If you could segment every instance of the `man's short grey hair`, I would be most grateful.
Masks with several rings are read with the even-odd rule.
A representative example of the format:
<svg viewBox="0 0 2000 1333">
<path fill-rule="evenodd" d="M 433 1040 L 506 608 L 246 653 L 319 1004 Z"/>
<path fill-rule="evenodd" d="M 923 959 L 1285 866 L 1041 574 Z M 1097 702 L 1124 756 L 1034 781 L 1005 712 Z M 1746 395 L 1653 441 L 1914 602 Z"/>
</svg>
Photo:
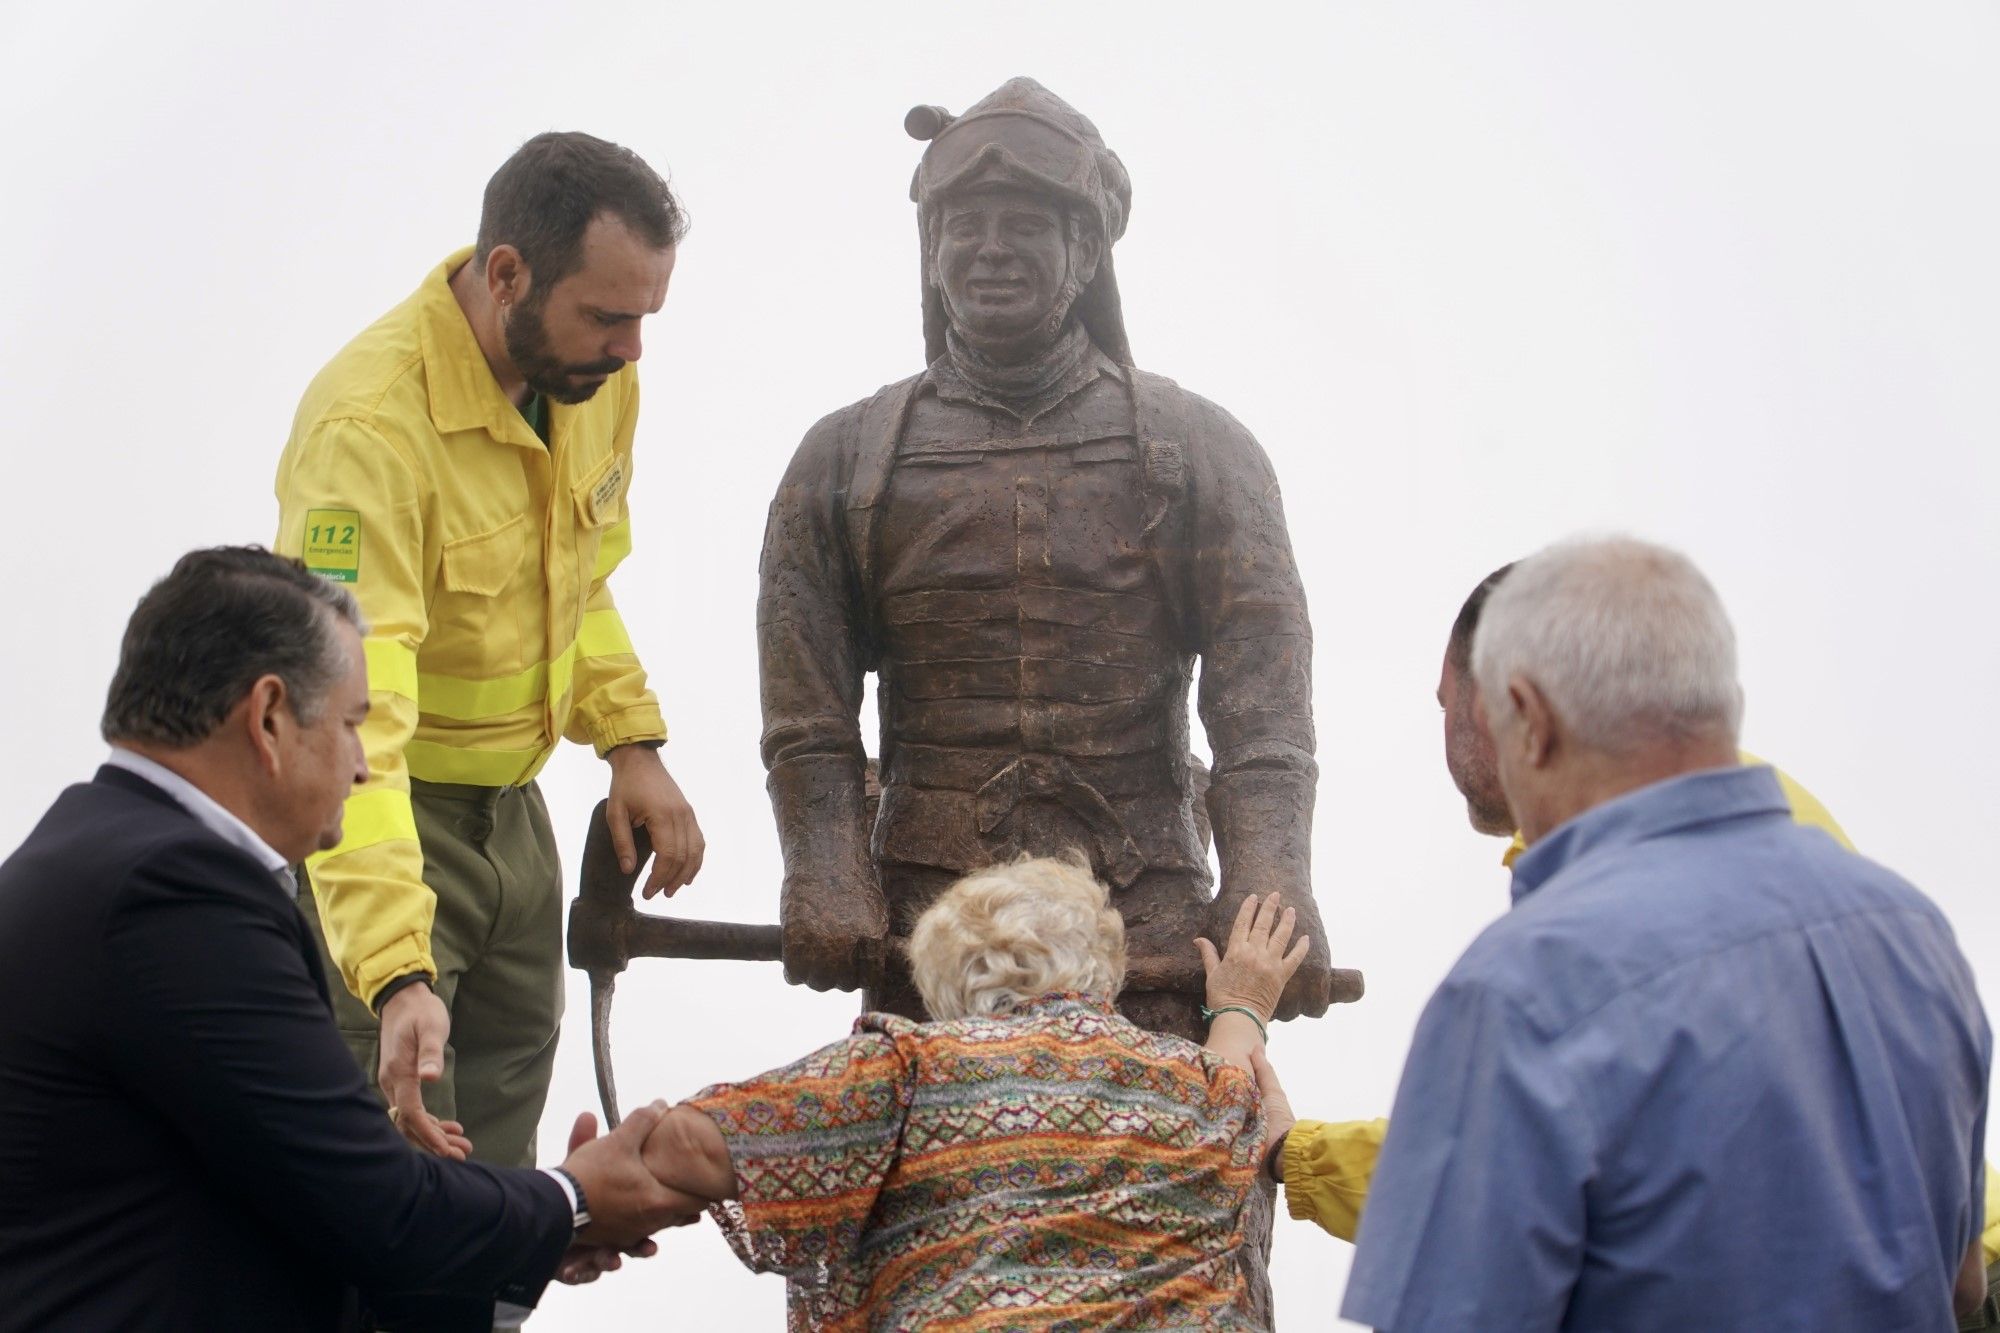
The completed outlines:
<svg viewBox="0 0 2000 1333">
<path fill-rule="evenodd" d="M 260 677 L 273 674 L 283 682 L 291 712 L 308 726 L 320 718 L 332 688 L 352 665 L 336 630 L 343 623 L 366 632 L 358 607 L 349 590 L 308 572 L 299 562 L 251 545 L 190 551 L 142 598 L 127 625 L 100 729 L 107 742 L 151 744 L 175 750 L 199 743 L 211 735 Z"/>
<path fill-rule="evenodd" d="M 914 981 L 932 1018 L 942 1020 L 1001 1013 L 1022 1002 L 1053 992 L 1082 992 L 1110 1001 L 1123 984 L 1126 954 L 1122 917 L 1110 904 L 1108 892 L 1085 868 L 1080 858 L 1028 858 L 974 872 L 951 886 L 919 919 L 910 939 L 909 956 Z"/>
<path fill-rule="evenodd" d="M 1560 721 L 1582 746 L 1618 754 L 1657 739 L 1736 738 L 1743 708 L 1733 629 L 1712 585 L 1684 554 L 1625 536 L 1571 541 L 1552 546 L 1517 564 L 1489 595 L 1473 644 L 1472 669 L 1491 719 L 1510 715 L 1509 683 L 1520 676 L 1538 688 Z"/>
</svg>

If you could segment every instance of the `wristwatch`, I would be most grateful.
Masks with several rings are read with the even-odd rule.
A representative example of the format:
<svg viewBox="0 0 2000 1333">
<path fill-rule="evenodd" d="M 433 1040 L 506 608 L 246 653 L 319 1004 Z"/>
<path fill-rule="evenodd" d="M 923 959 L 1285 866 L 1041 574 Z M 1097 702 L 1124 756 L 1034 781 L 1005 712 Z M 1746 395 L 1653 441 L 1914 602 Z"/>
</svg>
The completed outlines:
<svg viewBox="0 0 2000 1333">
<path fill-rule="evenodd" d="M 579 1232 L 590 1224 L 592 1220 L 585 1192 L 580 1180 L 571 1172 L 560 1166 L 546 1168 L 558 1176 L 569 1185 L 574 1197 L 573 1216 L 574 1230 Z"/>
<path fill-rule="evenodd" d="M 1265 1153 L 1262 1168 L 1262 1173 L 1266 1179 L 1274 1183 L 1283 1184 L 1285 1180 L 1279 1171 L 1289 1134 L 1278 1138 Z"/>
</svg>

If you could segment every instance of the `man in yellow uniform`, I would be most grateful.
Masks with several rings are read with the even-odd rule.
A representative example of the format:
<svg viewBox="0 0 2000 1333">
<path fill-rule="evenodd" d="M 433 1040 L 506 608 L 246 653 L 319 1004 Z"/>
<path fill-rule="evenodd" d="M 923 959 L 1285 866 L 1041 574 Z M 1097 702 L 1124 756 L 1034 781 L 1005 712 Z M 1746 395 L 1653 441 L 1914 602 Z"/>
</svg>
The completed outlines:
<svg viewBox="0 0 2000 1333">
<path fill-rule="evenodd" d="M 644 825 L 657 852 L 645 892 L 673 891 L 697 874 L 704 846 L 693 812 L 658 757 L 666 727 L 606 583 L 632 543 L 625 499 L 632 479 L 642 321 L 663 305 L 686 217 L 663 180 L 631 151 L 581 133 L 547 133 L 528 141 L 489 181 L 475 247 L 448 256 L 412 295 L 348 344 L 307 388 L 278 471 L 278 551 L 351 588 L 370 624 L 366 645 L 371 711 L 363 733 L 371 776 L 346 805 L 344 841 L 306 864 L 323 950 L 346 987 L 335 1002 L 343 1034 L 411 1140 L 438 1153 L 531 1165 L 562 1013 L 561 890 L 554 837 L 534 779 L 561 737 L 589 744 L 610 763 L 610 828 L 624 864 L 633 869 L 633 825 Z"/>
<path fill-rule="evenodd" d="M 1258 1074 L 1267 1094 L 1267 1115 L 1272 1126 L 1272 1148 L 1266 1159 L 1266 1171 L 1283 1185 L 1291 1217 L 1314 1222 L 1334 1236 L 1352 1242 L 1389 1122 L 1384 1118 L 1349 1122 L 1293 1121 L 1289 1105 L 1268 1063 L 1259 1063 Z M 1478 833 L 1511 839 L 1501 862 L 1508 867 L 1525 848 L 1499 781 L 1493 742 L 1474 717 L 1475 688 L 1470 668 L 1472 642 L 1487 598 L 1512 567 L 1510 563 L 1486 577 L 1468 595 L 1449 633 L 1437 695 L 1444 717 L 1446 763 L 1451 778 L 1465 800 L 1470 823 Z M 1774 771 L 1798 823 L 1819 828 L 1851 851 L 1849 838 L 1817 798 L 1782 771 Z M 2000 1179 L 1990 1168 L 1984 1252 L 1989 1265 L 2000 1261 L 2000 1189 L 1991 1186 Z M 1983 1315 L 1960 1326 L 1969 1329 L 2000 1327 L 1991 1298 Z M 1745 765 L 1762 762 L 1744 752 Z"/>
</svg>

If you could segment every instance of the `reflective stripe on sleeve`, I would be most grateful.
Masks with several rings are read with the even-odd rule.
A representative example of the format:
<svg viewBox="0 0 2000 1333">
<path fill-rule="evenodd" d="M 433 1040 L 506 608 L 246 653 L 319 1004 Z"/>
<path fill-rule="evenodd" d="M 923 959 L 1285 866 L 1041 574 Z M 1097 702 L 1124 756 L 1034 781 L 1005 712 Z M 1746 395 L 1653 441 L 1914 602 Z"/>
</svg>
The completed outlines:
<svg viewBox="0 0 2000 1333">
<path fill-rule="evenodd" d="M 606 531 L 600 541 L 593 573 L 593 581 L 603 581 L 630 552 L 632 545 L 631 523 L 629 515 Z"/>
<path fill-rule="evenodd" d="M 363 643 L 368 685 L 371 691 L 394 693 L 415 702 L 418 698 L 419 681 L 416 654 L 398 640 L 369 637 Z"/>
<path fill-rule="evenodd" d="M 618 654 L 633 654 L 635 650 L 618 611 L 613 608 L 587 612 L 584 616 L 577 641 L 582 656 L 597 657 Z"/>
<path fill-rule="evenodd" d="M 566 707 L 572 684 L 575 664 L 582 651 L 582 645 L 580 637 L 551 665 L 547 698 L 552 707 Z"/>
<path fill-rule="evenodd" d="M 308 869 L 328 859 L 395 840 L 417 840 L 418 836 L 408 791 L 386 787 L 359 793 L 348 798 L 343 811 L 342 840 L 334 849 L 307 857 Z"/>
</svg>

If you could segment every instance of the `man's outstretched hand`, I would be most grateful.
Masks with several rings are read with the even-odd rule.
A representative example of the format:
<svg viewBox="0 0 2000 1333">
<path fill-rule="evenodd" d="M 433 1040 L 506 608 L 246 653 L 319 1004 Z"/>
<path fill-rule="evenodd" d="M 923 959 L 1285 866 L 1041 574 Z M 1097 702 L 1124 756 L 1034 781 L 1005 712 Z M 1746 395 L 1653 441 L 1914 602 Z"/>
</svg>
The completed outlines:
<svg viewBox="0 0 2000 1333">
<path fill-rule="evenodd" d="M 444 1047 L 450 1031 L 450 1013 L 441 999 L 422 981 L 403 986 L 383 1004 L 380 1017 L 378 1082 L 389 1105 L 391 1121 L 414 1147 L 453 1160 L 465 1161 L 473 1147 L 458 1122 L 441 1120 L 427 1111 L 422 1099 L 422 1084 L 437 1082 L 443 1075 Z"/>
<path fill-rule="evenodd" d="M 621 1269 L 624 1257 L 649 1258 L 657 1253 L 658 1247 L 654 1241 L 648 1240 L 623 1251 L 611 1246 L 595 1246 L 578 1243 L 572 1245 L 565 1253 L 555 1273 L 556 1280 L 567 1285 L 584 1285 L 595 1281 L 605 1273 Z"/>
</svg>

